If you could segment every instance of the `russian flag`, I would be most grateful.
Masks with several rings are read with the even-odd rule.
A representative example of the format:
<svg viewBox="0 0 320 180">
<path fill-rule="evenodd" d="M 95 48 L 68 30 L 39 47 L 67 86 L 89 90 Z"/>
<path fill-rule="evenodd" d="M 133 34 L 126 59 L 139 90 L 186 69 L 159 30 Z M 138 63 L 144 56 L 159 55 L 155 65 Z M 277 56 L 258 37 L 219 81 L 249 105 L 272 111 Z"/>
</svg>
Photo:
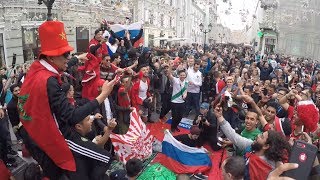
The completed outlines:
<svg viewBox="0 0 320 180">
<path fill-rule="evenodd" d="M 141 22 L 137 22 L 129 25 L 115 24 L 114 24 L 110 26 L 111 30 L 120 37 L 124 37 L 126 29 L 127 30 L 130 32 L 131 36 L 131 38 L 132 38 L 136 37 L 139 33 L 142 26 L 142 23 Z"/>
<path fill-rule="evenodd" d="M 131 36 L 130 38 L 132 39 L 136 37 L 139 33 L 142 27 L 142 23 L 141 22 L 137 22 L 129 25 L 115 24 L 114 24 L 110 26 L 111 30 L 118 36 L 120 37 L 124 37 L 125 35 L 125 31 L 127 30 L 129 31 Z M 134 47 L 138 47 L 136 46 L 141 42 L 142 42 L 143 38 L 141 37 L 134 45 Z"/>
<path fill-rule="evenodd" d="M 165 135 L 164 139 L 162 143 L 162 153 L 167 157 L 166 161 L 160 163 L 162 164 L 168 168 L 176 173 L 180 174 L 184 173 L 191 174 L 201 173 L 210 170 L 212 165 L 211 160 L 205 148 L 200 148 L 190 147 L 181 143 L 181 142 L 177 141 L 168 130 L 165 130 Z"/>
</svg>

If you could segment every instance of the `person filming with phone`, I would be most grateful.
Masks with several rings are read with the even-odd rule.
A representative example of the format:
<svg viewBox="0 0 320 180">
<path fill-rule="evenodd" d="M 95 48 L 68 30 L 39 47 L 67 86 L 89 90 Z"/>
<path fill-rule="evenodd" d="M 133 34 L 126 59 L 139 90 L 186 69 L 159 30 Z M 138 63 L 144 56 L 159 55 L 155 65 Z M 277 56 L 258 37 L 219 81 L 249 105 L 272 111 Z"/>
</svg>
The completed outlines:
<svg viewBox="0 0 320 180">
<path fill-rule="evenodd" d="M 290 153 L 290 145 L 284 136 L 278 132 L 271 130 L 262 133 L 257 136 L 255 140 L 253 140 L 243 137 L 239 134 L 236 133 L 229 123 L 224 118 L 222 112 L 222 108 L 220 104 L 217 104 L 214 110 L 215 115 L 222 131 L 231 142 L 240 149 L 245 150 L 246 168 L 245 179 L 249 179 L 250 177 L 254 177 L 254 179 L 265 179 L 271 171 L 278 167 L 284 161 L 288 159 L 288 153 Z"/>
<path fill-rule="evenodd" d="M 199 127 L 200 130 L 201 128 L 201 132 L 198 139 L 198 146 L 202 146 L 204 143 L 208 142 L 213 150 L 216 151 L 220 149 L 220 146 L 217 145 L 217 122 L 216 118 L 213 113 L 211 109 L 210 111 L 209 104 L 205 102 L 201 104 L 200 108 L 200 112 L 195 118 L 193 122 L 193 124 Z"/>
</svg>

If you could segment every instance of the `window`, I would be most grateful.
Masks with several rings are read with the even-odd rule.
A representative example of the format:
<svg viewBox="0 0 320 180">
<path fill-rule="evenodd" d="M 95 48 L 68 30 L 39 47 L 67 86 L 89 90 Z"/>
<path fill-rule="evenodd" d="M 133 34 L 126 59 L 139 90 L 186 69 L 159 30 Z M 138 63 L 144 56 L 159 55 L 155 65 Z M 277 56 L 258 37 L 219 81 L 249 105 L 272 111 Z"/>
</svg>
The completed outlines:
<svg viewBox="0 0 320 180">
<path fill-rule="evenodd" d="M 22 34 L 23 52 L 24 62 L 31 61 L 32 61 L 38 57 L 40 50 L 40 45 L 37 28 L 30 28 L 22 27 Z"/>
<path fill-rule="evenodd" d="M 89 45 L 89 30 L 83 27 L 76 27 L 76 40 L 77 52 L 86 52 Z"/>
<path fill-rule="evenodd" d="M 162 13 L 160 17 L 160 22 L 162 28 L 164 25 L 164 15 Z"/>
<path fill-rule="evenodd" d="M 150 16 L 149 22 L 150 20 L 150 24 L 153 24 L 154 22 L 154 15 L 152 13 Z"/>
</svg>

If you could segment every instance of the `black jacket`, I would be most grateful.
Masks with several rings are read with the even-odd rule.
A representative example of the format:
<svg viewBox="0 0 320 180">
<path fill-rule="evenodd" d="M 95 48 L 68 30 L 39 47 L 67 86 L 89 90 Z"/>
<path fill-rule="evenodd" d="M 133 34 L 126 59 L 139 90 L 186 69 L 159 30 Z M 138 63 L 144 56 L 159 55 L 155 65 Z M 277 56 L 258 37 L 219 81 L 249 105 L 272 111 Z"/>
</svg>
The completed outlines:
<svg viewBox="0 0 320 180">
<path fill-rule="evenodd" d="M 7 106 L 7 110 L 10 121 L 12 125 L 13 126 L 17 126 L 19 123 L 20 122 L 18 108 L 17 110 L 17 105 L 18 99 L 13 97 L 10 101 Z"/>
<path fill-rule="evenodd" d="M 76 107 L 69 103 L 65 92 L 63 92 L 60 85 L 55 77 L 50 77 L 47 82 L 47 90 L 49 101 L 51 111 L 54 115 L 59 126 L 59 128 L 63 135 L 67 138 L 70 134 L 70 128 L 72 123 L 82 121 L 86 116 L 91 115 L 93 111 L 99 107 L 99 104 L 97 100 L 93 100 L 88 102 L 82 106 Z"/>
<path fill-rule="evenodd" d="M 210 124 L 210 126 L 205 125 L 201 120 L 199 124 L 200 125 L 198 125 L 201 130 L 202 130 L 202 134 L 205 135 L 209 136 L 214 135 L 216 135 L 217 131 L 217 120 L 215 116 L 212 111 L 213 110 L 209 110 L 206 116 L 202 117 L 206 119 L 207 119 Z M 199 115 L 201 115 L 202 114 L 198 114 L 198 115 L 196 115 L 194 120 L 193 123 L 195 125 L 197 125 L 196 122 L 198 118 Z"/>
</svg>

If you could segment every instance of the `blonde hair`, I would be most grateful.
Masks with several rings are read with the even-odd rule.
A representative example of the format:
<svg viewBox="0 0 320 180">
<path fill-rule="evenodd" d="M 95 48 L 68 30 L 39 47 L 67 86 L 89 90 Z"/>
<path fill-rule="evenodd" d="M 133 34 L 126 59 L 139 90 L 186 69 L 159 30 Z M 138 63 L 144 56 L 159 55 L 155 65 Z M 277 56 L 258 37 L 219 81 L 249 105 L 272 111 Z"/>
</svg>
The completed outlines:
<svg viewBox="0 0 320 180">
<path fill-rule="evenodd" d="M 228 76 L 227 78 L 226 76 L 226 81 L 230 80 L 234 81 L 234 77 L 232 76 Z"/>
</svg>

